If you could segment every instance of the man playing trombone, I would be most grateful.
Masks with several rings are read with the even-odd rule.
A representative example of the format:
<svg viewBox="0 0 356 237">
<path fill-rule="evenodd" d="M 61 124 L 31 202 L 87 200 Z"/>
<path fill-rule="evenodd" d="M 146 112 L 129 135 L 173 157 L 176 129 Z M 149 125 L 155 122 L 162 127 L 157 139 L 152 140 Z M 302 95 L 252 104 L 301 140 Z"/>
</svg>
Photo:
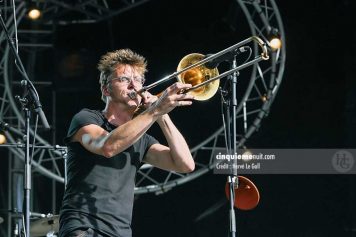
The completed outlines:
<svg viewBox="0 0 356 237">
<path fill-rule="evenodd" d="M 176 83 L 167 88 L 159 99 L 148 92 L 137 93 L 143 86 L 146 69 L 146 59 L 129 49 L 122 49 L 105 54 L 101 59 L 98 66 L 100 73 L 100 82 L 103 101 L 106 103 L 105 109 L 101 111 L 85 109 L 76 114 L 73 118 L 65 141 L 68 147 L 68 181 L 60 214 L 60 237 L 93 236 L 127 237 L 131 236 L 131 222 L 135 180 L 135 174 L 143 162 L 147 163 L 162 169 L 179 172 L 192 172 L 195 167 L 194 161 L 184 138 L 167 114 L 177 106 L 188 106 L 192 104 L 193 95 L 179 93 L 192 86 L 190 84 Z M 164 146 L 145 132 L 156 122 L 158 123 L 167 141 L 168 146 Z M 144 105 L 145 111 L 134 117 L 136 110 L 139 105 Z"/>
</svg>

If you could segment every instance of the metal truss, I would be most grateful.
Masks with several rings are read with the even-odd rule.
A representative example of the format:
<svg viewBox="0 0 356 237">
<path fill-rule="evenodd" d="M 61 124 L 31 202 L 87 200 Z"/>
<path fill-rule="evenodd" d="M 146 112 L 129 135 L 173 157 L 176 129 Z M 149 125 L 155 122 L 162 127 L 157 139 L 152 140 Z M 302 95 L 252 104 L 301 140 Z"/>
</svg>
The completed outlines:
<svg viewBox="0 0 356 237">
<path fill-rule="evenodd" d="M 91 23 L 97 22 L 109 19 L 115 16 L 130 10 L 149 1 L 150 0 L 78 0 L 74 1 L 68 0 L 30 0 L 26 1 L 20 0 L 16 0 L 14 3 L 19 4 L 27 2 L 26 9 L 35 6 L 40 10 L 41 8 L 42 16 L 39 20 L 41 24 L 59 24 L 61 25 Z M 10 9 L 11 1 L 7 0 L 5 4 L 4 8 L 9 7 Z"/>
<path fill-rule="evenodd" d="M 237 4 L 244 14 L 246 21 L 251 33 L 267 41 L 272 29 L 277 29 L 282 39 L 282 48 L 270 53 L 270 60 L 261 62 L 252 66 L 247 72 L 240 75 L 246 77 L 248 82 L 243 89 L 242 97 L 238 98 L 237 115 L 237 124 L 242 128 L 238 131 L 237 146 L 242 147 L 245 143 L 260 126 L 261 122 L 268 114 L 282 81 L 286 56 L 285 36 L 281 17 L 274 0 L 236 0 Z M 224 127 L 220 128 L 191 150 L 196 162 L 196 170 L 189 174 L 180 174 L 173 172 L 166 172 L 145 164 L 138 172 L 135 193 L 140 194 L 154 192 L 158 194 L 166 192 L 176 186 L 181 185 L 207 173 L 214 167 L 214 155 L 217 150 L 223 148 L 225 144 Z M 75 1 L 77 2 L 49 0 L 37 2 L 45 11 L 43 19 L 43 24 L 70 24 L 95 22 L 105 20 L 148 1 Z M 13 129 L 5 133 L 10 143 L 16 143 L 24 135 L 22 130 L 24 122 L 23 116 L 14 99 L 13 90 L 15 85 L 20 82 L 10 76 L 9 48 L 2 32 L 0 36 L 0 53 L 2 57 L 0 63 L 0 119 L 8 123 Z M 64 153 L 62 149 L 52 148 L 49 141 L 39 132 L 36 136 L 36 147 L 34 151 L 34 171 L 59 182 L 64 182 L 64 175 L 58 167 L 58 160 L 62 159 Z M 17 20 L 19 25 L 24 16 L 26 7 L 22 1 L 17 7 Z M 10 148 L 10 152 L 17 158 L 25 157 L 22 150 L 17 148 Z M 7 23 L 13 38 L 14 32 L 12 15 L 8 14 Z M 254 57 L 258 55 L 257 45 L 252 45 L 256 49 Z M 23 47 L 31 47 L 29 44 Z"/>
</svg>

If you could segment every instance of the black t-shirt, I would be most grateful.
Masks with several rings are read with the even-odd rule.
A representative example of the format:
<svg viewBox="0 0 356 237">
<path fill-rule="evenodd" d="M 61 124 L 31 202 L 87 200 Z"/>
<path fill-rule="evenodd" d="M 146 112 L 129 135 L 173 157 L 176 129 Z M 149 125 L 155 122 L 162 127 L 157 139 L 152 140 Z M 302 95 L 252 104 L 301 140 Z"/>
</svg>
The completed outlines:
<svg viewBox="0 0 356 237">
<path fill-rule="evenodd" d="M 100 111 L 83 109 L 73 117 L 65 142 L 67 143 L 68 149 L 68 155 L 67 160 L 68 170 L 67 174 L 68 181 L 64 196 L 60 213 L 60 230 L 59 237 L 64 236 L 69 232 L 79 228 L 85 228 L 89 227 L 106 235 L 114 237 L 128 237 L 132 235 L 131 230 L 131 225 L 134 191 L 136 173 L 139 168 L 146 153 L 150 146 L 159 142 L 150 136 L 145 134 L 135 143 L 124 151 L 111 158 L 107 158 L 87 151 L 79 142 L 70 142 L 71 137 L 82 127 L 91 124 L 95 124 L 110 132 L 117 127 L 108 122 L 108 121 Z"/>
</svg>

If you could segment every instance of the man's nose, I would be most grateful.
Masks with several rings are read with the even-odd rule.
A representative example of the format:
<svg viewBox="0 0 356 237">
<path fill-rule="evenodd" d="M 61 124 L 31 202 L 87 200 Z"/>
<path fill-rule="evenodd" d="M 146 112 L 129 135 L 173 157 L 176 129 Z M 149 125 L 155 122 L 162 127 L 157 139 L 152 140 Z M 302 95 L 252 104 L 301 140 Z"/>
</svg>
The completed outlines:
<svg viewBox="0 0 356 237">
<path fill-rule="evenodd" d="M 133 79 L 131 79 L 128 85 L 130 89 L 131 88 L 135 88 L 135 85 Z"/>
</svg>

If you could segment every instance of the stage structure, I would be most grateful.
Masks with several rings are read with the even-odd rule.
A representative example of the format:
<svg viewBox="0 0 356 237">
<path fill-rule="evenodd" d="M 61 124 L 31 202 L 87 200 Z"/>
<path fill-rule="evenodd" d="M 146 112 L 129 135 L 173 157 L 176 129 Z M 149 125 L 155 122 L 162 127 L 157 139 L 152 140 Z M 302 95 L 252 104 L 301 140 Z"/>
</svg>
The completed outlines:
<svg viewBox="0 0 356 237">
<path fill-rule="evenodd" d="M 251 36 L 257 36 L 268 43 L 271 34 L 278 34 L 282 43 L 281 49 L 270 51 L 270 59 L 251 66 L 249 78 L 242 97 L 238 98 L 237 115 L 237 123 L 242 129 L 236 136 L 237 145 L 240 149 L 259 127 L 262 121 L 268 114 L 283 78 L 286 56 L 286 40 L 281 17 L 277 6 L 274 0 L 236 0 L 236 5 L 243 14 Z M 44 51 L 53 46 L 51 39 L 53 32 L 53 24 L 65 25 L 74 24 L 88 24 L 107 20 L 117 15 L 144 4 L 149 0 L 118 1 L 100 0 L 89 1 L 85 0 L 71 1 L 59 1 L 55 0 L 41 1 L 31 1 L 41 10 L 43 27 L 35 30 L 22 29 L 22 22 L 26 16 L 29 6 L 25 1 L 15 1 L 16 18 L 14 18 L 12 1 L 7 0 L 0 3 L 1 11 L 12 39 L 16 39 L 16 35 L 22 34 L 21 38 L 29 40 L 19 42 L 19 52 L 24 64 L 28 65 L 35 62 L 36 53 Z M 20 106 L 15 100 L 15 91 L 19 90 L 21 78 L 14 76 L 14 61 L 3 31 L 0 32 L 0 122 L 4 125 L 3 129 L 7 139 L 7 144 L 20 144 L 17 146 L 7 147 L 9 155 L 9 178 L 8 207 L 16 206 L 13 196 L 17 190 L 23 188 L 19 183 L 19 177 L 23 177 L 16 160 L 23 160 L 25 156 L 23 149 L 20 149 L 24 132 L 25 120 Z M 176 186 L 181 185 L 207 173 L 214 167 L 213 151 L 224 143 L 224 128 L 220 127 L 206 139 L 191 149 L 196 162 L 196 170 L 189 174 L 180 174 L 173 172 L 165 172 L 147 165 L 143 166 L 138 172 L 135 193 L 140 194 L 154 192 L 158 194 L 166 192 Z M 66 153 L 65 147 L 55 146 L 55 129 L 50 136 L 43 136 L 41 125 L 37 130 L 32 168 L 33 173 L 47 177 L 53 180 L 52 207 L 52 213 L 56 213 L 55 207 L 56 199 L 56 182 L 64 183 L 63 163 Z M 50 125 L 55 124 L 56 110 L 56 91 L 49 89 L 52 94 L 52 107 Z M 41 81 L 34 81 L 35 86 L 42 86 L 51 88 L 51 82 Z M 257 44 L 255 44 L 253 57 L 258 56 Z M 9 216 L 8 229 L 10 234 L 11 220 Z M 233 24 L 242 24 L 241 20 Z M 35 133 L 32 127 L 31 134 Z"/>
</svg>

